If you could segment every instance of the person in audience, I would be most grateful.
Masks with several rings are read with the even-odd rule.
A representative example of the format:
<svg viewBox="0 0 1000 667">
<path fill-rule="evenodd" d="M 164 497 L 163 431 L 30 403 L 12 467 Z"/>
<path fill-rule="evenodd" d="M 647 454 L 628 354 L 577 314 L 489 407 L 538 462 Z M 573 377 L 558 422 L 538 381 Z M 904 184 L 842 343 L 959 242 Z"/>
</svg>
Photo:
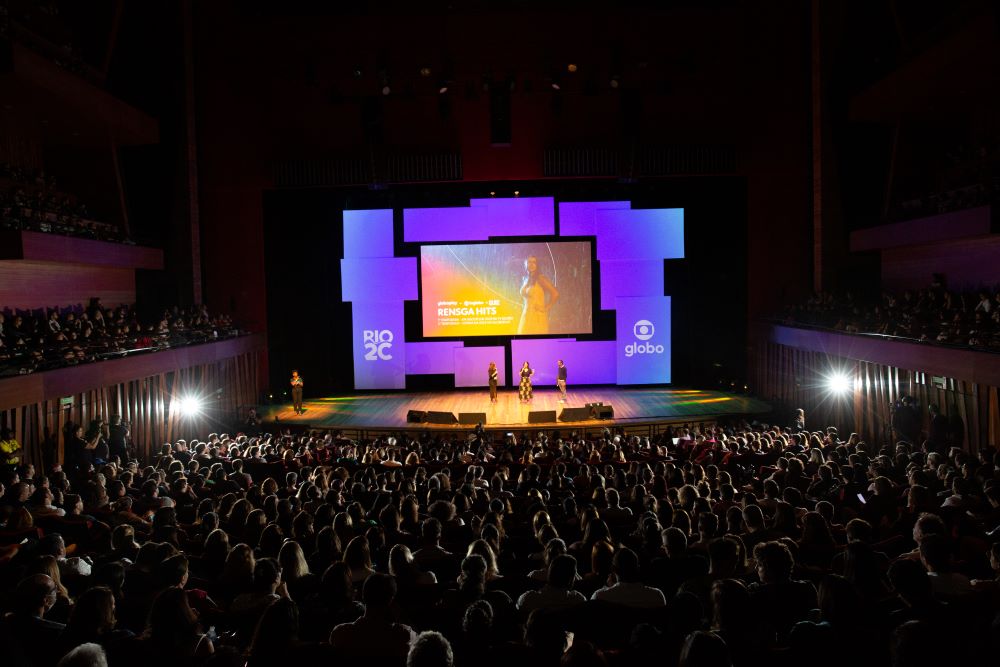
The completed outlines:
<svg viewBox="0 0 1000 667">
<path fill-rule="evenodd" d="M 651 587 L 641 583 L 641 576 L 638 557 L 635 552 L 627 548 L 623 548 L 614 553 L 612 583 L 594 592 L 591 599 L 617 604 L 629 607 L 646 608 L 657 608 L 666 606 L 666 599 L 663 592 L 656 588 Z"/>
</svg>

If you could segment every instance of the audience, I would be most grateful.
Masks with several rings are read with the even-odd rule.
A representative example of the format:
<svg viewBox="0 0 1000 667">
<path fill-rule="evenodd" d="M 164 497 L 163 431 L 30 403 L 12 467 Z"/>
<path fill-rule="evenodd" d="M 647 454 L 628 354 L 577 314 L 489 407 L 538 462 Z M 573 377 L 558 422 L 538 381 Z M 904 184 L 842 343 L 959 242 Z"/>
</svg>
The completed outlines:
<svg viewBox="0 0 1000 667">
<path fill-rule="evenodd" d="M 959 664 L 986 665 L 1000 643 L 1000 515 L 1000 458 L 994 450 L 930 452 L 904 441 L 879 448 L 853 436 L 841 441 L 833 428 L 817 433 L 735 422 L 669 429 L 653 439 L 608 431 L 592 440 L 552 432 L 514 443 L 481 432 L 470 437 L 403 434 L 355 443 L 337 433 L 241 435 L 211 434 L 206 441 L 176 442 L 145 463 L 123 456 L 41 472 L 26 464 L 9 464 L 0 479 L 0 577 L 11 594 L 0 597 L 0 649 L 7 665 L 128 665 L 329 663 L 442 667 L 490 664 L 561 665 L 754 665 L 780 662 L 877 665 L 921 661 L 928 634 L 936 638 L 932 654 Z"/>
<path fill-rule="evenodd" d="M 814 326 L 854 334 L 877 334 L 945 345 L 1000 350 L 1000 285 L 972 291 L 960 292 L 946 290 L 940 282 L 926 289 L 905 291 L 901 294 L 884 293 L 878 300 L 865 300 L 848 293 L 841 295 L 822 293 L 813 296 L 803 304 L 789 307 L 782 319 L 784 323 L 793 326 Z"/>
<path fill-rule="evenodd" d="M 34 311 L 0 311 L 0 376 L 23 374 L 95 361 L 116 356 L 126 352 L 148 351 L 212 341 L 240 334 L 228 317 L 210 314 L 204 305 L 187 308 L 176 307 L 151 318 L 141 318 L 135 307 L 122 305 L 112 308 L 104 307 L 98 298 L 93 298 L 85 309 L 81 306 Z"/>
</svg>

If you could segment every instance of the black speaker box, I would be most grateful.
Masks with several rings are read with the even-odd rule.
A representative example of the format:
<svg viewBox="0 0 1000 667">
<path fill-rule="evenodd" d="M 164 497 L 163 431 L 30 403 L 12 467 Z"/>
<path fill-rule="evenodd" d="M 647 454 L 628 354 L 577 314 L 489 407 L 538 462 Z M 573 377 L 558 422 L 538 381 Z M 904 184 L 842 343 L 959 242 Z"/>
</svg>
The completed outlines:
<svg viewBox="0 0 1000 667">
<path fill-rule="evenodd" d="M 426 422 L 434 424 L 454 424 L 458 422 L 453 412 L 427 411 Z"/>
<path fill-rule="evenodd" d="M 614 418 L 614 413 L 612 405 L 600 405 L 591 407 L 591 416 L 595 419 L 605 420 Z"/>
<path fill-rule="evenodd" d="M 427 412 L 418 410 L 408 410 L 406 421 L 409 423 L 424 423 L 427 419 Z"/>
<path fill-rule="evenodd" d="M 528 423 L 551 423 L 556 422 L 556 412 L 553 410 L 542 410 L 538 411 L 533 411 L 529 412 L 529 416 Z"/>
<path fill-rule="evenodd" d="M 559 421 L 567 422 L 585 421 L 591 419 L 591 409 L 587 407 L 565 407 L 559 415 Z"/>
<path fill-rule="evenodd" d="M 458 422 L 461 424 L 475 425 L 480 424 L 486 425 L 486 413 L 476 412 L 478 413 L 462 412 L 458 416 Z"/>
</svg>

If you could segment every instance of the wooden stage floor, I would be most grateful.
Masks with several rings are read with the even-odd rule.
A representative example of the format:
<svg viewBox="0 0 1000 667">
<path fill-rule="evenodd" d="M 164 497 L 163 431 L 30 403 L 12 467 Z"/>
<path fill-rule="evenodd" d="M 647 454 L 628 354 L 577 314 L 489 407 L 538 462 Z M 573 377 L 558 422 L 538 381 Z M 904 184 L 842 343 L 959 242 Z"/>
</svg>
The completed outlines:
<svg viewBox="0 0 1000 667">
<path fill-rule="evenodd" d="M 582 426 L 688 421 L 731 415 L 749 415 L 769 412 L 769 404 L 749 396 L 719 392 L 678 388 L 570 387 L 566 403 L 558 403 L 559 393 L 553 388 L 536 389 L 531 405 L 520 404 L 517 389 L 500 390 L 497 404 L 490 404 L 488 390 L 456 390 L 452 391 L 362 394 L 322 398 L 304 401 L 305 414 L 295 415 L 290 404 L 262 407 L 259 412 L 265 423 L 278 419 L 280 423 L 323 429 L 370 429 L 422 428 L 469 429 L 468 425 L 439 425 L 407 423 L 407 411 L 412 410 L 452 412 L 481 412 L 487 415 L 486 428 L 522 428 L 528 425 L 529 411 L 554 410 L 558 416 L 564 407 L 575 407 L 598 402 L 613 406 L 614 421 L 572 422 Z M 566 426 L 561 422 L 533 423 L 538 427 Z"/>
</svg>

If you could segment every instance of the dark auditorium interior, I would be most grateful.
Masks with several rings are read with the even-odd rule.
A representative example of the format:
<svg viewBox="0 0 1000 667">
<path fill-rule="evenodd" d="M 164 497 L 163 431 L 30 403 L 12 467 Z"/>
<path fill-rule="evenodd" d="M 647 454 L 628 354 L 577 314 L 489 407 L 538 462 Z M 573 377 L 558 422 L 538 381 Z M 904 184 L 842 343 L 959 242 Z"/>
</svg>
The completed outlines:
<svg viewBox="0 0 1000 667">
<path fill-rule="evenodd" d="M 798 667 L 989 667 L 1000 660 L 1000 3 L 974 0 L 0 0 L 0 663 L 6 667 Z"/>
</svg>

